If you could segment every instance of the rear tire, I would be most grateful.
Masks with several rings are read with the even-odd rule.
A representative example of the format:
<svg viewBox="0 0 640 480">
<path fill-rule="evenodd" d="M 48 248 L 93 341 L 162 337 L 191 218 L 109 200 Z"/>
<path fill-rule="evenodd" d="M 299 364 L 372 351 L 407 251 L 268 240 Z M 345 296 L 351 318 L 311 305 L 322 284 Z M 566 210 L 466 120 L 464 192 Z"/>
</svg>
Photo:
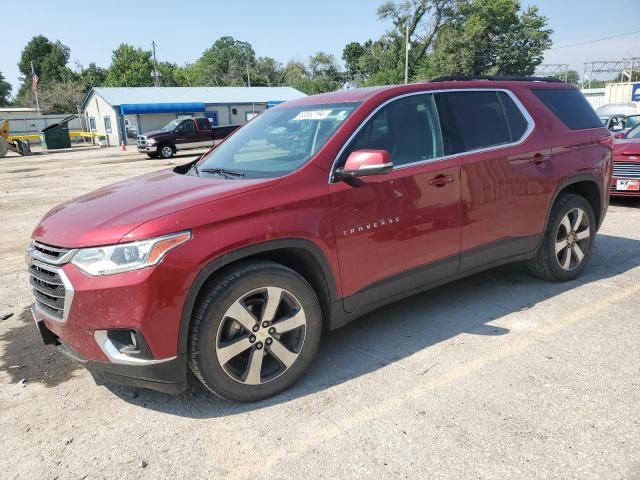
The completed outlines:
<svg viewBox="0 0 640 480">
<path fill-rule="evenodd" d="M 270 397 L 289 387 L 299 379 L 313 359 L 318 349 L 322 327 L 321 311 L 318 300 L 311 286 L 296 272 L 275 262 L 263 261 L 241 264 L 209 284 L 208 290 L 194 310 L 189 341 L 189 364 L 196 377 L 212 392 L 224 398 L 239 401 L 255 401 Z"/>
<path fill-rule="evenodd" d="M 552 208 L 541 245 L 535 257 L 529 261 L 528 266 L 532 274 L 546 280 L 560 282 L 569 281 L 578 277 L 586 267 L 592 255 L 595 241 L 596 229 L 596 221 L 594 212 L 590 204 L 584 197 L 573 194 L 561 194 Z"/>
</svg>

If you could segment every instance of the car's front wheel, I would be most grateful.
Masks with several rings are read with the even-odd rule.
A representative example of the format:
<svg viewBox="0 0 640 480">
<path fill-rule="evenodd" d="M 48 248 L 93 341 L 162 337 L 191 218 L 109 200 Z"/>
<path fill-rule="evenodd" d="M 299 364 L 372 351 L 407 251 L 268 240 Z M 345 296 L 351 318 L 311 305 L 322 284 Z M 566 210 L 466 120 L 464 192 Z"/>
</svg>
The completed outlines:
<svg viewBox="0 0 640 480">
<path fill-rule="evenodd" d="M 175 152 L 172 146 L 168 144 L 163 144 L 159 146 L 158 145 L 157 153 L 161 158 L 168 159 L 172 158 Z"/>
<path fill-rule="evenodd" d="M 273 262 L 256 262 L 241 265 L 214 280 L 195 310 L 191 325 L 189 359 L 191 368 L 198 379 L 211 391 L 224 398 L 241 401 L 253 401 L 267 398 L 289 387 L 299 378 L 315 356 L 321 335 L 321 310 L 316 296 L 310 285 L 295 271 Z"/>
<path fill-rule="evenodd" d="M 562 194 L 556 201 L 549 216 L 548 223 L 541 245 L 535 257 L 529 261 L 529 267 L 532 273 L 541 278 L 554 281 L 566 281 L 574 279 L 582 272 L 588 263 L 593 252 L 596 232 L 596 219 L 591 205 L 584 197 L 573 194 Z"/>
</svg>

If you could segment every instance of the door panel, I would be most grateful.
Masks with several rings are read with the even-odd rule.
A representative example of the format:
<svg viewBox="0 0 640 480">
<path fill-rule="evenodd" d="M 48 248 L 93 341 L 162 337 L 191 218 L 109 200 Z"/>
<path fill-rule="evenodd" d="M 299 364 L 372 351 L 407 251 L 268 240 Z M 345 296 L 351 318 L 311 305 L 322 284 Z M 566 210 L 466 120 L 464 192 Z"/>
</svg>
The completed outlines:
<svg viewBox="0 0 640 480">
<path fill-rule="evenodd" d="M 404 273 L 412 276 L 416 283 L 429 283 L 457 273 L 460 242 L 460 224 L 459 220 L 460 204 L 460 170 L 456 158 L 397 170 L 389 174 L 378 177 L 362 178 L 356 186 L 342 183 L 331 184 L 330 193 L 345 305 L 348 311 L 356 311 L 370 297 L 348 298 L 378 284 L 381 288 L 377 290 L 387 296 L 393 296 L 410 287 L 398 276 Z M 428 183 L 434 178 L 440 175 L 454 179 L 441 187 Z M 432 267 L 431 272 L 419 270 L 429 268 L 430 263 Z"/>
<path fill-rule="evenodd" d="M 338 166 L 344 163 L 350 152 L 361 149 L 383 149 L 391 154 L 395 170 L 385 175 L 364 177 L 345 182 L 331 183 L 330 192 L 345 310 L 355 311 L 383 300 L 407 293 L 423 284 L 437 281 L 456 273 L 458 268 L 460 241 L 460 169 L 458 158 L 443 159 L 442 139 L 432 95 L 422 93 L 399 98 L 383 106 L 363 125 L 340 157 Z"/>
</svg>

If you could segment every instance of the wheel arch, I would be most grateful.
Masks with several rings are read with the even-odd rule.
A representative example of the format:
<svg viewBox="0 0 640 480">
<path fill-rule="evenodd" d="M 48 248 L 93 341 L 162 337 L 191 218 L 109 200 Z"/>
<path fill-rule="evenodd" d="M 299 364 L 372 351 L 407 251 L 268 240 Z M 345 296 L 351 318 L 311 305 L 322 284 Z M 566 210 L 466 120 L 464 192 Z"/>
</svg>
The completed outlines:
<svg viewBox="0 0 640 480">
<path fill-rule="evenodd" d="M 597 177 L 593 174 L 582 174 L 570 177 L 560 184 L 553 195 L 552 200 L 548 206 L 546 223 L 548 221 L 550 212 L 559 196 L 565 193 L 570 193 L 579 195 L 585 198 L 590 204 L 595 214 L 598 228 L 600 227 L 606 213 L 605 196 Z M 545 230 L 547 226 L 545 222 Z"/>
<path fill-rule="evenodd" d="M 328 260 L 319 247 L 310 240 L 290 238 L 273 240 L 264 242 L 239 249 L 216 259 L 205 266 L 198 274 L 192 283 L 183 306 L 180 322 L 178 345 L 178 354 L 185 353 L 188 349 L 188 344 L 193 311 L 202 294 L 206 291 L 206 286 L 228 270 L 243 262 L 263 260 L 271 260 L 290 268 L 298 273 L 309 283 L 316 293 L 321 307 L 324 328 L 329 328 L 331 323 L 332 306 L 338 297 L 334 275 Z"/>
</svg>

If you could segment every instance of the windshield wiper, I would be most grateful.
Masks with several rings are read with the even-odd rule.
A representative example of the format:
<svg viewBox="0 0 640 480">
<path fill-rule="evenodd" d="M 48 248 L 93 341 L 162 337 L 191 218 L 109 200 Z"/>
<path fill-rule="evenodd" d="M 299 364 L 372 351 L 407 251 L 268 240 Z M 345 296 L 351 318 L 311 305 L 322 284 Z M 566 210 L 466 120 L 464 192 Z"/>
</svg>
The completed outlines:
<svg viewBox="0 0 640 480">
<path fill-rule="evenodd" d="M 209 173 L 223 176 L 226 178 L 238 177 L 241 178 L 245 176 L 244 173 L 221 168 L 207 168 L 198 171 L 204 173 Z"/>
</svg>

